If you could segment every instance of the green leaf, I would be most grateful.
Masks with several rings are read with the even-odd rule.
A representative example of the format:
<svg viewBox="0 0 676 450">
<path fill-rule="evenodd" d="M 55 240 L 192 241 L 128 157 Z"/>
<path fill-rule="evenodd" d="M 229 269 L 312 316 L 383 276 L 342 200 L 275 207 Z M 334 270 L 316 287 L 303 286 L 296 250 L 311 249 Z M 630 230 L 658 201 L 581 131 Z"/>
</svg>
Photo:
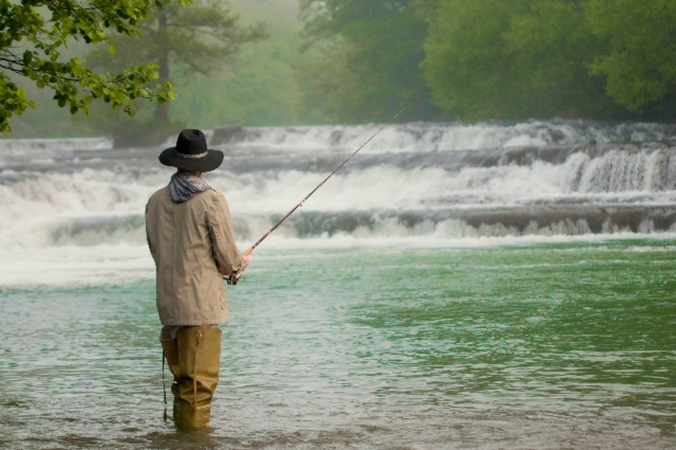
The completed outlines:
<svg viewBox="0 0 676 450">
<path fill-rule="evenodd" d="M 130 47 L 135 57 L 141 56 L 139 36 L 142 28 L 157 29 L 157 8 L 168 14 L 182 14 L 174 20 L 189 27 L 197 18 L 208 28 L 212 22 L 216 35 L 210 32 L 200 33 L 199 39 L 193 40 L 181 32 L 159 33 L 162 46 L 177 45 L 181 50 L 197 45 L 197 50 L 202 51 L 204 41 L 211 43 L 211 36 L 226 36 L 229 46 L 234 48 L 241 43 L 246 27 L 236 27 L 235 15 L 216 3 L 193 17 L 192 13 L 181 8 L 193 3 L 192 0 L 66 0 L 47 3 L 43 0 L 0 0 L 0 57 L 7 56 L 8 50 L 19 65 L 20 74 L 33 81 L 38 89 L 52 90 L 54 101 L 61 107 L 68 107 L 70 112 L 86 111 L 86 105 L 101 97 L 113 107 L 122 106 L 131 117 L 136 113 L 132 101 L 141 97 L 147 101 L 163 102 L 176 97 L 173 86 L 166 80 L 170 77 L 159 78 L 159 65 L 147 61 L 158 60 L 151 54 L 144 62 L 134 61 L 128 63 L 139 66 L 125 68 L 112 65 L 93 72 L 90 56 L 83 63 L 80 59 L 66 57 L 71 51 L 68 47 L 72 39 L 78 40 L 78 52 L 83 41 L 87 44 L 106 42 L 100 49 L 106 61 L 120 62 L 125 51 L 116 34 L 114 44 L 111 37 L 117 32 L 134 38 Z M 35 103 L 26 99 L 25 92 L 7 87 L 3 71 L 0 71 L 0 96 L 6 108 L 0 108 L 0 130 L 7 133 L 10 128 L 7 120 L 14 114 L 19 114 L 28 107 L 35 108 Z M 158 90 L 151 88 L 149 82 L 155 79 L 160 79 Z M 219 60 L 210 55 L 209 61 Z M 153 33 L 142 33 L 147 37 Z"/>
</svg>

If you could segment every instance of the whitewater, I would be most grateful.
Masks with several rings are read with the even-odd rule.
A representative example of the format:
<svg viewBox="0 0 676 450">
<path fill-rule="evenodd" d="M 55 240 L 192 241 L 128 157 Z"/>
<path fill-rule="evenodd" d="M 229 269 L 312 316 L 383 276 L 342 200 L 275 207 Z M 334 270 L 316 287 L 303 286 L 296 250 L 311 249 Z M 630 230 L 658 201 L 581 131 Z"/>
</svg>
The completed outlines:
<svg viewBox="0 0 676 450">
<path fill-rule="evenodd" d="M 558 120 L 546 122 L 457 124 L 409 123 L 389 125 L 268 239 L 262 248 L 303 248 L 364 246 L 465 247 L 643 235 L 673 237 L 676 199 L 676 126 L 645 123 L 621 124 Z M 99 283 L 109 280 L 153 277 L 153 267 L 145 246 L 144 207 L 149 196 L 167 183 L 173 169 L 159 165 L 157 155 L 176 138 L 170 137 L 164 147 L 112 149 L 112 141 L 104 139 L 0 140 L 0 248 L 6 256 L 0 264 L 0 285 Z M 244 128 L 226 135 L 217 130 L 204 130 L 212 147 L 225 152 L 224 164 L 204 177 L 228 198 L 240 247 L 246 249 L 294 206 L 381 126 L 373 124 L 357 126 L 319 126 Z"/>
</svg>

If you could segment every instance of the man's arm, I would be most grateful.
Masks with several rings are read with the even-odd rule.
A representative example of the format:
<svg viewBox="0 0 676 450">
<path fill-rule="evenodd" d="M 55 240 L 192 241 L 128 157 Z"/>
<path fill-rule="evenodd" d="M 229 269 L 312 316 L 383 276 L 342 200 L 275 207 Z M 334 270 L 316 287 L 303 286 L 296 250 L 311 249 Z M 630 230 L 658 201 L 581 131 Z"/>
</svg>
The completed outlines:
<svg viewBox="0 0 676 450">
<path fill-rule="evenodd" d="M 214 258 L 221 274 L 226 275 L 235 274 L 242 271 L 248 264 L 248 257 L 243 256 L 236 246 L 229 208 L 224 196 L 216 192 L 215 199 L 208 213 L 208 225 L 211 238 Z"/>
<path fill-rule="evenodd" d="M 243 267 L 237 272 L 240 272 L 244 270 L 249 264 L 249 256 L 244 254 L 242 254 L 242 256 L 244 260 L 244 267 Z M 222 267 L 218 267 L 219 272 L 223 275 L 225 276 L 229 276 L 230 274 L 231 273 L 227 273 Z"/>
<path fill-rule="evenodd" d="M 145 213 L 145 218 L 146 236 L 149 249 L 154 261 L 157 261 L 157 255 L 156 255 L 154 246 L 152 242 L 152 239 L 150 235 L 148 224 L 148 213 L 150 202 L 148 202 L 146 206 Z"/>
</svg>

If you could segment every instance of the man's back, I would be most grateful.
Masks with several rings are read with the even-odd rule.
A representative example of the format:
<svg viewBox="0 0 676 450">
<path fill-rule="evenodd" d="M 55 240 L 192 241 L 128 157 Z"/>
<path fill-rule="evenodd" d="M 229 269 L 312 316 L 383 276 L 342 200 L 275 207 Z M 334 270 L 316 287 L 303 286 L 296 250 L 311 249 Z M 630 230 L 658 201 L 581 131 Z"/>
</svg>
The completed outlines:
<svg viewBox="0 0 676 450">
<path fill-rule="evenodd" d="M 209 424 L 211 402 L 219 377 L 222 332 L 217 325 L 228 321 L 228 307 L 222 275 L 237 275 L 248 265 L 248 257 L 241 255 L 235 244 L 229 209 L 224 196 L 211 188 L 201 174 L 218 168 L 223 163 L 224 153 L 218 150 L 209 149 L 203 131 L 187 128 L 180 133 L 175 146 L 163 150 L 158 158 L 163 165 L 177 168 L 168 185 L 151 196 L 146 207 L 146 227 L 148 243 L 156 266 L 158 312 L 163 326 L 160 336 L 164 357 L 174 377 L 171 391 L 174 395 L 173 418 L 177 426 L 203 427 Z"/>
<path fill-rule="evenodd" d="M 153 194 L 146 207 L 146 224 L 148 243 L 157 268 L 157 305 L 161 322 L 165 325 L 204 325 L 222 323 L 228 320 L 227 300 L 223 280 L 218 268 L 222 268 L 225 273 L 235 272 L 243 267 L 243 260 L 235 244 L 228 206 L 223 195 L 213 190 L 207 190 L 184 202 L 176 202 L 171 198 L 169 185 Z"/>
</svg>

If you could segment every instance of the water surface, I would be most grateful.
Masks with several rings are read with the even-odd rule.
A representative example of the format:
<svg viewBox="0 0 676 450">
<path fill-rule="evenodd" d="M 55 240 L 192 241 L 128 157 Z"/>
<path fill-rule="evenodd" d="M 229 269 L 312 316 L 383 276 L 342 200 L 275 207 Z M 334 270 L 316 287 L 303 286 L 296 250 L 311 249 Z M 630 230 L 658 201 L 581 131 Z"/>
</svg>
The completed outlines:
<svg viewBox="0 0 676 450">
<path fill-rule="evenodd" d="M 671 448 L 676 440 L 676 294 L 676 241 L 672 239 L 629 239 L 460 248 L 354 247 L 304 248 L 260 247 L 242 284 L 228 288 L 232 321 L 224 327 L 221 382 L 215 394 L 210 431 L 186 436 L 163 421 L 161 351 L 158 340 L 159 326 L 154 304 L 154 281 L 147 275 L 105 283 L 76 283 L 69 287 L 48 284 L 0 289 L 0 448 L 184 448 L 277 449 L 345 448 L 366 449 L 513 448 Z"/>
</svg>

